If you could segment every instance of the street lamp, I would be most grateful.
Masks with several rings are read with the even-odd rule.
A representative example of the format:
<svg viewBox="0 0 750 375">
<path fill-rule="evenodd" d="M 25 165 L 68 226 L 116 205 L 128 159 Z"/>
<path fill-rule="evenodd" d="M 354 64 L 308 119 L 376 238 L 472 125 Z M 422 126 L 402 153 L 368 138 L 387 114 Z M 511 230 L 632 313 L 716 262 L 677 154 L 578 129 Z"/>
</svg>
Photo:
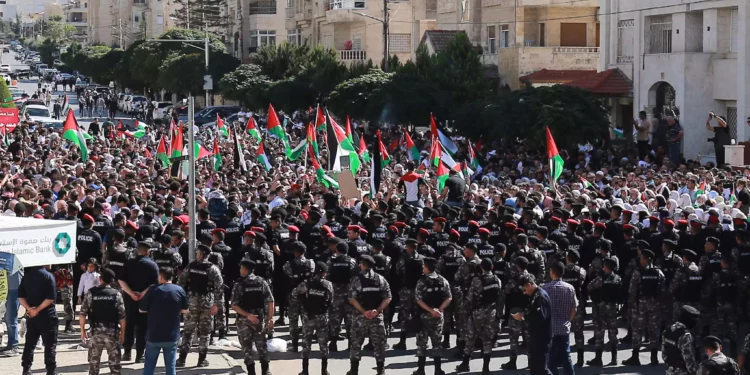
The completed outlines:
<svg viewBox="0 0 750 375">
<path fill-rule="evenodd" d="M 193 95 L 190 92 L 188 100 L 188 152 L 189 174 L 188 178 L 189 190 L 189 195 L 188 216 L 190 217 L 188 235 L 189 257 L 190 261 L 195 260 L 196 234 L 195 211 L 196 202 L 195 179 L 195 154 L 193 151 L 193 146 L 195 137 L 194 130 L 194 118 L 195 112 Z M 205 49 L 201 49 L 205 52 L 205 64 L 206 72 L 208 72 L 209 60 L 209 43 L 208 32 L 206 32 L 205 40 L 189 40 L 167 39 L 155 39 L 145 40 L 148 42 L 179 42 L 200 49 L 201 48 L 191 44 L 186 44 L 193 42 L 205 42 Z M 208 104 L 208 89 L 206 86 L 206 104 Z"/>
<path fill-rule="evenodd" d="M 381 19 L 361 12 L 355 11 L 351 13 L 380 22 L 383 26 L 383 43 L 384 71 L 388 73 L 388 63 L 389 51 L 388 46 L 389 40 L 389 19 L 388 0 L 383 0 L 384 4 L 384 17 L 385 18 Z"/>
</svg>

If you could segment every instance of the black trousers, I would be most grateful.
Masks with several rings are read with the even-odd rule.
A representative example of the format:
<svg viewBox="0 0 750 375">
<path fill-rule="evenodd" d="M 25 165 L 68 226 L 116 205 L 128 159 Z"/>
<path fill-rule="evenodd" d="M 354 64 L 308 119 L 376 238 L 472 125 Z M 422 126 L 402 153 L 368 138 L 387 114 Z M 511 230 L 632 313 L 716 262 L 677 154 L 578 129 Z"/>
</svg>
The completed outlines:
<svg viewBox="0 0 750 375">
<path fill-rule="evenodd" d="M 649 143 L 646 139 L 646 141 L 642 141 L 638 140 L 637 143 L 638 148 L 639 160 L 644 160 L 645 156 L 648 154 L 649 148 Z"/>
<path fill-rule="evenodd" d="M 546 343 L 537 343 L 531 338 L 528 348 L 528 361 L 530 373 L 532 375 L 552 375 L 548 368 L 549 354 L 551 342 Z"/>
<path fill-rule="evenodd" d="M 56 368 L 56 350 L 58 331 L 58 325 L 59 321 L 56 313 L 54 316 L 46 315 L 42 315 L 32 318 L 27 318 L 27 328 L 26 339 L 22 357 L 22 368 L 30 368 L 33 362 L 34 352 L 40 336 L 44 345 L 44 362 L 48 373 L 53 372 Z"/>
<path fill-rule="evenodd" d="M 126 352 L 131 350 L 135 342 L 136 350 L 136 356 L 141 355 L 144 353 L 146 345 L 147 315 L 139 312 L 139 301 L 133 301 L 129 296 L 125 294 L 124 299 L 126 314 L 126 325 L 124 342 L 123 346 Z"/>
</svg>

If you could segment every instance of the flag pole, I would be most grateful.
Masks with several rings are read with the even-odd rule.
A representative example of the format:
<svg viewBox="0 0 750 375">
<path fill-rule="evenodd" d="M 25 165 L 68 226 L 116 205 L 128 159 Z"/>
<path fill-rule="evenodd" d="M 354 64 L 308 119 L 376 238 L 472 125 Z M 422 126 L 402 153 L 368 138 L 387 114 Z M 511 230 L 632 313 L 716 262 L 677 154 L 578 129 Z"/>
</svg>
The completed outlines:
<svg viewBox="0 0 750 375">
<path fill-rule="evenodd" d="M 195 173 L 195 153 L 193 149 L 195 133 L 194 132 L 194 97 L 190 93 L 188 100 L 189 104 L 188 109 L 188 153 L 189 173 L 188 180 L 189 190 L 188 209 L 189 223 L 188 246 L 189 260 L 194 261 L 196 257 L 195 251 L 196 245 L 196 235 L 195 210 L 196 206 Z"/>
</svg>

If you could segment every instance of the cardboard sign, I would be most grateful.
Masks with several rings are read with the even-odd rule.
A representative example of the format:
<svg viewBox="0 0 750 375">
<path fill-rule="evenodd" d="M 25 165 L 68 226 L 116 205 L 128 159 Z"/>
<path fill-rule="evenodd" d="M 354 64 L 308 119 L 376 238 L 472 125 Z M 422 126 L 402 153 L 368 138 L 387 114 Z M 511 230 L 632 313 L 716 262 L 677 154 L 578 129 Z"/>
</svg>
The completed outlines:
<svg viewBox="0 0 750 375">
<path fill-rule="evenodd" d="M 353 198 L 360 199 L 360 193 L 357 187 L 356 182 L 352 174 L 348 171 L 344 171 L 336 174 L 336 179 L 339 184 L 339 188 L 341 192 L 341 197 L 347 199 L 351 199 Z"/>
</svg>

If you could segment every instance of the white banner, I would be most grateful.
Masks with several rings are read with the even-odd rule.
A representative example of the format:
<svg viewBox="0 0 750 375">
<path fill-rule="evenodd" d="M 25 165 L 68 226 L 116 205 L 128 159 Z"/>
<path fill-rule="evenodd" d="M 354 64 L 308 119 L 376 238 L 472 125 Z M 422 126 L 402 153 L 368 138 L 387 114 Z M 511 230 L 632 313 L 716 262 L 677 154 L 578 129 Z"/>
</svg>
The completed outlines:
<svg viewBox="0 0 750 375">
<path fill-rule="evenodd" d="M 53 220 L 7 217 L 0 217 L 0 252 L 11 253 L 15 255 L 20 267 L 27 267 L 60 264 L 67 264 L 75 262 L 76 254 L 76 221 Z"/>
</svg>

